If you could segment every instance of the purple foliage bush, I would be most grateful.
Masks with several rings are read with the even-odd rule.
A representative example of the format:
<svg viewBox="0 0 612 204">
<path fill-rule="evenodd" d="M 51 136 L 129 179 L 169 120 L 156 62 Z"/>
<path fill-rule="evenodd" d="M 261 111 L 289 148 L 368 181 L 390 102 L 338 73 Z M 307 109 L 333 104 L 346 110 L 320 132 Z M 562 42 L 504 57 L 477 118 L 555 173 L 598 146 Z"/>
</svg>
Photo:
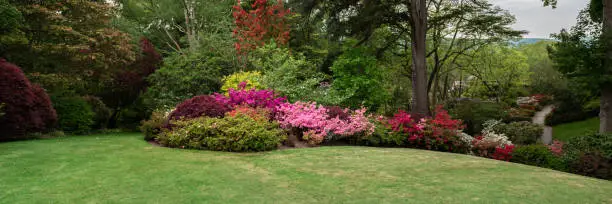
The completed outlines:
<svg viewBox="0 0 612 204">
<path fill-rule="evenodd" d="M 52 107 L 49 97 L 41 87 L 31 84 L 19 67 L 0 58 L 0 102 L 5 104 L 4 110 L 5 114 L 0 120 L 0 140 L 24 139 L 28 133 L 46 131 L 54 125 L 57 120 L 56 112 Z"/>
<path fill-rule="evenodd" d="M 218 100 L 214 97 L 209 95 L 201 95 L 187 100 L 178 105 L 175 110 L 171 113 L 169 118 L 174 120 L 185 119 L 191 119 L 200 117 L 204 116 L 221 118 L 228 112 L 232 110 L 231 106 L 228 104 Z"/>
</svg>

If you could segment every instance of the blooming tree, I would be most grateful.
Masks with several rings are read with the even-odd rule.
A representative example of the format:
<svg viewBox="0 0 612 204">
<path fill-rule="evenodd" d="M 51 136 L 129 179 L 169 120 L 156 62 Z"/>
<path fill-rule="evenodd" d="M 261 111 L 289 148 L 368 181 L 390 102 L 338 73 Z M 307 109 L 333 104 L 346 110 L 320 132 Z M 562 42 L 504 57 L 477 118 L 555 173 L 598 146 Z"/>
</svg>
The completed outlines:
<svg viewBox="0 0 612 204">
<path fill-rule="evenodd" d="M 236 26 L 233 32 L 236 39 L 235 48 L 239 54 L 245 54 L 260 46 L 264 45 L 267 40 L 274 39 L 279 44 L 283 45 L 288 43 L 289 38 L 289 25 L 286 17 L 291 13 L 289 9 L 285 9 L 282 0 L 278 0 L 276 4 L 272 4 L 266 0 L 256 0 L 250 5 L 251 9 L 246 11 L 243 7 L 241 0 L 237 0 L 237 4 L 233 8 L 233 18 L 234 16 Z"/>
</svg>

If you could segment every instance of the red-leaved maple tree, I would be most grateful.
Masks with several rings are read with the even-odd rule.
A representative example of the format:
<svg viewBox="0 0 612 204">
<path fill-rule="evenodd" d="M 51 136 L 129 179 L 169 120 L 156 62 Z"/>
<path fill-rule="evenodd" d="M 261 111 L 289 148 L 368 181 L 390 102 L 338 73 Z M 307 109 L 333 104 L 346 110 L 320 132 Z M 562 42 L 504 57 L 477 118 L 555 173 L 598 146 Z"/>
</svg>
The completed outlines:
<svg viewBox="0 0 612 204">
<path fill-rule="evenodd" d="M 256 0 L 250 5 L 251 9 L 247 11 L 241 6 L 242 4 L 241 0 L 237 0 L 237 4 L 233 8 L 233 18 L 234 16 L 236 26 L 233 32 L 234 36 L 237 40 L 235 47 L 239 54 L 245 54 L 255 49 L 259 46 L 263 46 L 267 40 L 274 39 L 279 45 L 285 45 L 289 40 L 289 27 L 286 17 L 292 12 L 288 9 L 285 9 L 282 0 L 278 0 L 275 4 L 269 3 L 268 0 Z"/>
</svg>

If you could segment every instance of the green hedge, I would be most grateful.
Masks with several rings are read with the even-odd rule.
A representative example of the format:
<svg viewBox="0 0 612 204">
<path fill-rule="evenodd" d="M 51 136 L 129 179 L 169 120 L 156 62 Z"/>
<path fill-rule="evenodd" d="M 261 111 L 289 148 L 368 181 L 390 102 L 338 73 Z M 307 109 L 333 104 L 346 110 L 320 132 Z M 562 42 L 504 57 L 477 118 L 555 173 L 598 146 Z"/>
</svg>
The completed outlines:
<svg viewBox="0 0 612 204">
<path fill-rule="evenodd" d="M 171 147 L 195 149 L 202 149 L 218 151 L 243 152 L 251 152 L 272 150 L 277 148 L 287 136 L 277 123 L 266 121 L 257 121 L 245 115 L 237 115 L 235 116 L 228 116 L 224 118 L 209 118 L 205 117 L 184 121 L 173 122 L 172 131 L 167 131 L 159 135 L 158 140 L 161 145 Z"/>
<path fill-rule="evenodd" d="M 68 133 L 75 134 L 86 134 L 90 132 L 94 124 L 94 120 L 95 114 L 92 109 L 90 105 L 81 97 L 58 97 L 52 99 L 54 107 L 57 113 L 58 117 L 58 125 L 61 130 Z"/>
</svg>

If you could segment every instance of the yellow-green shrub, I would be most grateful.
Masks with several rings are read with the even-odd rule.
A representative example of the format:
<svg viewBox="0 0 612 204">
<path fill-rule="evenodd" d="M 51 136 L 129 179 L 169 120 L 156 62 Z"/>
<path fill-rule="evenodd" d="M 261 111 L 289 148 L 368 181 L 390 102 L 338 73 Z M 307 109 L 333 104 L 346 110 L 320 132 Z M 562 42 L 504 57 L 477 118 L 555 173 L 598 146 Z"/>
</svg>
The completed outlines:
<svg viewBox="0 0 612 204">
<path fill-rule="evenodd" d="M 221 89 L 224 93 L 227 93 L 230 88 L 238 90 L 241 82 L 246 82 L 246 86 L 245 89 L 249 90 L 254 88 L 260 90 L 266 89 L 266 87 L 261 83 L 262 75 L 260 72 L 256 71 L 251 71 L 253 72 L 238 72 L 223 78 L 223 85 Z"/>
</svg>

